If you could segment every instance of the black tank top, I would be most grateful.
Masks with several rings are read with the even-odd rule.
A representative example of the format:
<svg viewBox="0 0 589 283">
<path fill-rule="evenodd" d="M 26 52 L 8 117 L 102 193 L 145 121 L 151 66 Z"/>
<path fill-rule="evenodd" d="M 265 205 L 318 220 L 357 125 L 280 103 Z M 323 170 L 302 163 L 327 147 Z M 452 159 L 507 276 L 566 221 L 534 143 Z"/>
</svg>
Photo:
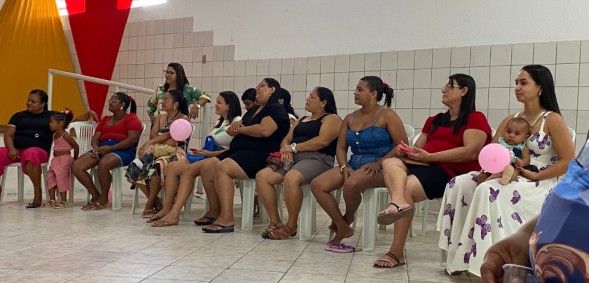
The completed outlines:
<svg viewBox="0 0 589 283">
<path fill-rule="evenodd" d="M 293 143 L 302 143 L 307 141 L 319 135 L 322 124 L 322 119 L 326 116 L 331 114 L 327 113 L 317 119 L 305 122 L 304 121 L 306 116 L 300 119 L 298 124 L 295 127 L 293 131 Z M 335 156 L 337 143 L 337 138 L 330 143 L 330 144 L 323 148 L 318 151 L 327 155 L 331 156 Z"/>
</svg>

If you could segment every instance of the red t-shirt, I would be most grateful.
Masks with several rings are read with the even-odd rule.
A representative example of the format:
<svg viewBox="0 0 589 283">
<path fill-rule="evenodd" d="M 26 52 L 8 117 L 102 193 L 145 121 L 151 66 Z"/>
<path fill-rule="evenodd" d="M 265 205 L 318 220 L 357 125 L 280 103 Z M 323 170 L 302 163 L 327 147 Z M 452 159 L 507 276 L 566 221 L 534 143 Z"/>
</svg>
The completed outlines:
<svg viewBox="0 0 589 283">
<path fill-rule="evenodd" d="M 424 150 L 431 153 L 439 152 L 455 148 L 464 146 L 463 134 L 468 129 L 477 129 L 487 133 L 487 138 L 485 142 L 485 145 L 491 142 L 491 129 L 486 118 L 483 113 L 476 111 L 470 114 L 466 125 L 461 127 L 458 134 L 453 134 L 454 125 L 440 125 L 433 134 L 429 132 L 433 127 L 432 123 L 436 116 L 443 115 L 440 113 L 427 119 L 421 132 L 428 135 L 426 143 L 423 147 Z M 470 172 L 471 171 L 477 171 L 481 169 L 477 159 L 473 161 L 460 163 L 442 162 L 436 162 L 435 164 L 441 167 L 452 177 Z"/>
<path fill-rule="evenodd" d="M 126 115 L 123 119 L 114 125 L 109 125 L 108 123 L 112 116 L 104 116 L 97 126 L 96 131 L 101 133 L 100 142 L 105 141 L 110 139 L 120 141 L 118 142 L 125 140 L 128 136 L 128 131 L 136 131 L 141 133 L 143 129 L 141 121 L 138 118 L 135 113 L 131 113 Z"/>
</svg>

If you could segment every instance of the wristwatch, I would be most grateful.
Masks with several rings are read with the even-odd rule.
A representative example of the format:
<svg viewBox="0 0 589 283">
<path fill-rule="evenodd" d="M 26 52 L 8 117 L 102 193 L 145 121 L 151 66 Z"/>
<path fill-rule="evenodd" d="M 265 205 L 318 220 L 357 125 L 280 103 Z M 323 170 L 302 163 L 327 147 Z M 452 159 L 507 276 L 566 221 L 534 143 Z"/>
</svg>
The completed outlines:
<svg viewBox="0 0 589 283">
<path fill-rule="evenodd" d="M 290 146 L 290 147 L 294 153 L 297 153 L 296 146 L 298 145 L 296 143 L 292 143 Z"/>
</svg>

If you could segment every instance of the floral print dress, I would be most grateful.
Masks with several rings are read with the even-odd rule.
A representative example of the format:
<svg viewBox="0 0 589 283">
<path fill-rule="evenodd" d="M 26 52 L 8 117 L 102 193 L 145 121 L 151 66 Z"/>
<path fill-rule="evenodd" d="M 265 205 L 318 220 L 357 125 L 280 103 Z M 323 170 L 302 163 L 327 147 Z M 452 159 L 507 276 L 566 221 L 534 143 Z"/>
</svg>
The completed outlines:
<svg viewBox="0 0 589 283">
<path fill-rule="evenodd" d="M 477 186 L 476 177 L 479 172 L 471 172 L 454 178 L 447 185 L 437 223 L 437 230 L 441 231 L 438 246 L 442 249 L 447 251 L 447 262 L 446 269 L 450 272 L 467 270 L 476 275 L 480 276 L 480 269 L 485 253 L 492 244 L 514 233 L 528 220 L 539 214 L 544 200 L 550 191 L 557 183 L 557 178 L 548 179 L 539 181 L 531 181 L 521 176 L 506 186 L 499 185 L 499 178 L 486 181 Z M 530 136 L 527 141 L 527 145 L 530 150 L 531 164 L 537 166 L 540 170 L 544 170 L 558 160 L 550 137 L 544 131 L 544 125 L 547 117 L 550 112 L 546 112 L 542 117 L 539 131 Z"/>
</svg>

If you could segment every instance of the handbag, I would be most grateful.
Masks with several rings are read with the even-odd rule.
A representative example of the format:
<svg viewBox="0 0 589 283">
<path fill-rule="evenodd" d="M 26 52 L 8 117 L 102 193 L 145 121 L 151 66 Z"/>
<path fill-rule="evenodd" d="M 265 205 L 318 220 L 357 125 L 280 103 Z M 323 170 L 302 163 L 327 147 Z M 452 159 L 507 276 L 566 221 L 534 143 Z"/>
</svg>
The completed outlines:
<svg viewBox="0 0 589 283">
<path fill-rule="evenodd" d="M 208 157 L 201 155 L 196 155 L 191 152 L 196 150 L 194 149 L 190 149 L 186 154 L 186 158 L 192 163 L 193 163 L 204 159 Z M 202 149 L 204 150 L 211 151 L 215 151 L 216 147 L 215 146 L 214 138 L 211 136 L 207 136 L 205 142 L 205 143 Z"/>
</svg>

